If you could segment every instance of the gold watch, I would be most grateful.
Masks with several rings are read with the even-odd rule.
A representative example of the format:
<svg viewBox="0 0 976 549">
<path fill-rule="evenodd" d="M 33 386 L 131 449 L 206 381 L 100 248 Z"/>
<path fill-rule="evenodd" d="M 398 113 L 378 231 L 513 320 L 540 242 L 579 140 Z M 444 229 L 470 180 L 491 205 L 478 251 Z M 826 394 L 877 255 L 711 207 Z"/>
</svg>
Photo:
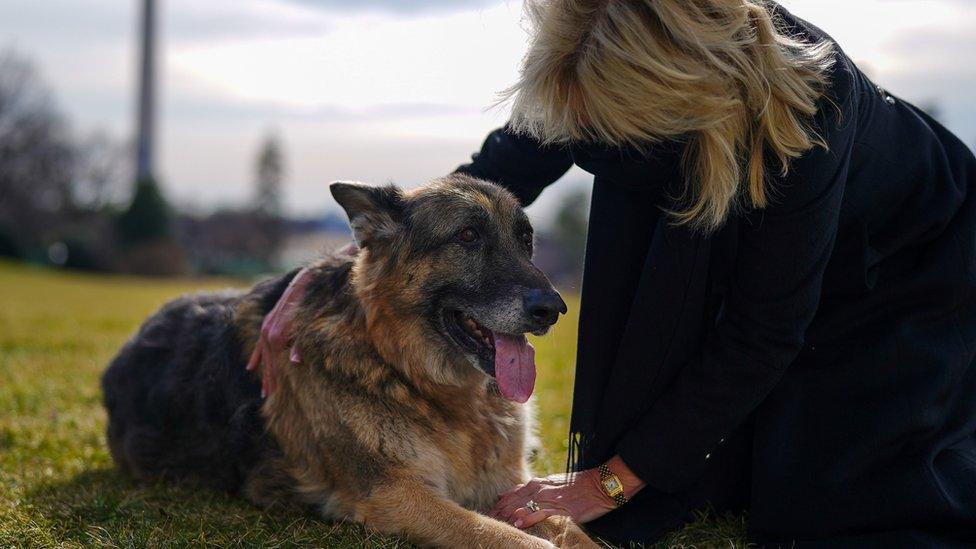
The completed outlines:
<svg viewBox="0 0 976 549">
<path fill-rule="evenodd" d="M 615 502 L 616 506 L 619 507 L 626 503 L 628 499 L 624 494 L 624 488 L 620 480 L 610 469 L 606 464 L 601 464 L 598 468 L 600 479 L 600 486 L 604 493 Z"/>
</svg>

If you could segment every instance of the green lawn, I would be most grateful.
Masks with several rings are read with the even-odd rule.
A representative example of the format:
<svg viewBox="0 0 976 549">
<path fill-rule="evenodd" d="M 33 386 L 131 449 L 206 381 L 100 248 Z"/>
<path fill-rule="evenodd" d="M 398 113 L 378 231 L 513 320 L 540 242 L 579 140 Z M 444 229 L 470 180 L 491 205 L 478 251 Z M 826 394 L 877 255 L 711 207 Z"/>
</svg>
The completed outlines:
<svg viewBox="0 0 976 549">
<path fill-rule="evenodd" d="M 193 546 L 342 547 L 405 547 L 403 542 L 368 534 L 354 525 L 327 523 L 298 509 L 282 508 L 263 512 L 224 494 L 167 486 L 141 487 L 115 472 L 104 441 L 105 419 L 98 382 L 101 371 L 122 343 L 148 314 L 179 293 L 227 286 L 223 281 L 205 280 L 164 281 L 147 279 L 69 274 L 0 262 L 0 547 L 71 547 L 94 546 L 127 547 Z M 545 448 L 538 472 L 563 470 L 575 348 L 575 317 L 572 311 L 548 337 L 537 338 L 539 424 Z M 717 520 L 704 519 L 671 536 L 660 547 L 742 547 L 743 521 L 740 517 Z"/>
</svg>

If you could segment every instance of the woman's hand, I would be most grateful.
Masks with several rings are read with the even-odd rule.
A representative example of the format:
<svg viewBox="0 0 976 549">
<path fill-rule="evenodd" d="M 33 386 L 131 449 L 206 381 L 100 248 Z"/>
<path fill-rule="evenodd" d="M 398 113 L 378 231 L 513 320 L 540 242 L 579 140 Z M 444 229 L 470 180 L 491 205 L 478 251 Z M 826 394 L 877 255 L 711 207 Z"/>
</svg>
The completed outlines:
<svg viewBox="0 0 976 549">
<path fill-rule="evenodd" d="M 557 515 L 570 516 L 578 525 L 594 520 L 615 509 L 617 505 L 602 489 L 598 469 L 590 469 L 574 474 L 556 474 L 543 478 L 538 478 L 502 494 L 489 515 L 496 519 L 511 523 L 518 528 L 528 528 L 550 516 Z M 617 455 L 606 463 L 613 473 L 617 475 L 623 485 L 626 497 L 630 498 L 644 487 L 645 483 L 634 474 Z M 539 509 L 535 511 L 529 508 L 530 501 Z"/>
<path fill-rule="evenodd" d="M 311 272 L 307 269 L 302 269 L 293 279 L 274 307 L 263 320 L 259 339 L 245 369 L 252 371 L 261 366 L 262 386 L 262 399 L 273 394 L 277 387 L 278 372 L 288 365 L 302 362 L 297 348 L 291 345 L 292 326 L 295 310 L 304 296 L 306 287 L 311 277 Z M 338 252 L 347 255 L 356 255 L 358 249 L 355 244 L 350 244 Z"/>
<path fill-rule="evenodd" d="M 519 528 L 528 528 L 550 516 L 557 515 L 570 516 L 576 523 L 585 523 L 600 517 L 614 509 L 616 505 L 602 490 L 599 484 L 599 473 L 593 469 L 580 472 L 572 475 L 556 474 L 533 480 L 501 495 L 499 500 L 489 514 L 494 518 L 510 523 Z M 537 512 L 528 508 L 529 502 L 534 502 L 538 507 Z"/>
</svg>

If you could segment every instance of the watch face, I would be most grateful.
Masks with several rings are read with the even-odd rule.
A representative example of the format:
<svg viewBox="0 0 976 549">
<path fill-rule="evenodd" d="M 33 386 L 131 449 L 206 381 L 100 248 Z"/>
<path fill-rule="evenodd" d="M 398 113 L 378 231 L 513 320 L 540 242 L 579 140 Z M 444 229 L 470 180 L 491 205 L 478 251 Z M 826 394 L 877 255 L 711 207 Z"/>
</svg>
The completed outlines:
<svg viewBox="0 0 976 549">
<path fill-rule="evenodd" d="M 610 478 L 603 481 L 604 486 L 608 492 L 613 493 L 620 489 L 620 485 L 618 481 L 614 478 Z"/>
</svg>

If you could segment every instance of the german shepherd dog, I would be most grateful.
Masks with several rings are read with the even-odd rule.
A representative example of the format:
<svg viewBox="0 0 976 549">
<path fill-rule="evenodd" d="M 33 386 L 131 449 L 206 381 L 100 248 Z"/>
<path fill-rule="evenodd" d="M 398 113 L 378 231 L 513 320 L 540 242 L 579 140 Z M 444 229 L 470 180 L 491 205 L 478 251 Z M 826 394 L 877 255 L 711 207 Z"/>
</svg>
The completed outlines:
<svg viewBox="0 0 976 549">
<path fill-rule="evenodd" d="M 352 519 L 383 533 L 400 535 L 420 544 L 450 547 L 596 547 L 569 519 L 552 517 L 528 533 L 485 516 L 501 492 L 529 479 L 528 456 L 532 449 L 530 412 L 525 405 L 535 382 L 534 352 L 523 334 L 544 334 L 567 308 L 546 277 L 532 262 L 533 229 L 514 196 L 495 185 L 463 175 L 451 175 L 409 192 L 394 188 L 334 182 L 330 191 L 347 214 L 361 250 L 357 256 L 332 255 L 309 266 L 312 276 L 292 323 L 292 337 L 302 360 L 278 372 L 278 389 L 266 399 L 260 398 L 260 372 L 245 372 L 245 363 L 257 340 L 263 317 L 272 309 L 296 272 L 256 285 L 251 291 L 187 295 L 165 305 L 126 343 L 101 379 L 109 418 L 108 441 L 117 467 L 140 480 L 170 479 L 235 491 L 261 506 L 288 500 L 310 504 L 327 519 Z"/>
</svg>

